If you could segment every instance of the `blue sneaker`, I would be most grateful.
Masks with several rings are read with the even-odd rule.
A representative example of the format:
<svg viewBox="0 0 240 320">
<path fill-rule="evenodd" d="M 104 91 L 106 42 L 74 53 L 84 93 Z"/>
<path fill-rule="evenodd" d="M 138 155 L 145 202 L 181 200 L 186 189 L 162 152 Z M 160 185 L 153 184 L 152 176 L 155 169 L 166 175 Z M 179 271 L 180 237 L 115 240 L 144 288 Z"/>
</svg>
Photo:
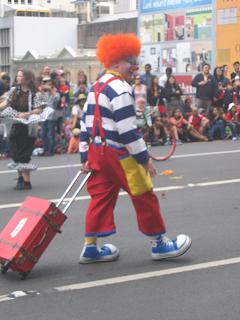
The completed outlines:
<svg viewBox="0 0 240 320">
<path fill-rule="evenodd" d="M 89 245 L 85 244 L 82 251 L 79 259 L 79 263 L 84 264 L 99 262 L 109 262 L 118 259 L 119 255 L 119 251 L 114 245 L 110 244 L 106 244 L 102 247 L 101 248 L 99 247 L 95 244 Z"/>
<path fill-rule="evenodd" d="M 152 240 L 152 259 L 155 260 L 162 260 L 164 259 L 177 257 L 183 255 L 190 247 L 192 242 L 190 238 L 186 235 L 179 235 L 175 238 L 177 239 L 172 240 L 163 235 L 160 239 L 156 240 Z"/>
<path fill-rule="evenodd" d="M 169 138 L 167 138 L 164 144 L 164 146 L 168 146 L 172 144 Z"/>
</svg>

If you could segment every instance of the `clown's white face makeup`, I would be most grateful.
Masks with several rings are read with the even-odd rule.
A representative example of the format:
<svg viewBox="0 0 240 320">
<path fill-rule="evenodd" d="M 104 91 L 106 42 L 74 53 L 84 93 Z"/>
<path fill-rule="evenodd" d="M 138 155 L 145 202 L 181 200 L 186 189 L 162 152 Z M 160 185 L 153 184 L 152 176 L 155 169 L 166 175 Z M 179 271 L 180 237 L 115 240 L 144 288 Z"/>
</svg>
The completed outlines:
<svg viewBox="0 0 240 320">
<path fill-rule="evenodd" d="M 133 81 L 135 76 L 136 76 L 138 69 L 138 63 L 136 58 L 134 57 L 130 57 L 132 58 L 127 58 L 129 59 L 119 61 L 115 66 L 116 70 L 123 76 L 125 80 L 129 81 Z"/>
</svg>

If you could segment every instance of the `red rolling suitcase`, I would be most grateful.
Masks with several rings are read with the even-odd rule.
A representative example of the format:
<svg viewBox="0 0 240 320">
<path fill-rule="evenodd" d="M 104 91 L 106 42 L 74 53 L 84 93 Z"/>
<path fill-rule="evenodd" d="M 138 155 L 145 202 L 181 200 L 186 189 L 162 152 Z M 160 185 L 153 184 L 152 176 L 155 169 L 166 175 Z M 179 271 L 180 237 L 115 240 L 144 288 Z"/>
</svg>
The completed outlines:
<svg viewBox="0 0 240 320">
<path fill-rule="evenodd" d="M 83 187 L 91 174 L 91 171 L 85 176 L 82 182 L 77 189 L 62 211 L 59 208 L 66 196 L 72 188 L 81 174 L 80 170 L 70 184 L 56 205 L 48 200 L 29 196 L 25 200 L 7 224 L 0 234 L 0 261 L 2 273 L 6 273 L 9 269 L 19 272 L 21 279 L 25 279 L 48 246 L 51 241 L 57 233 L 61 233 L 61 227 L 66 219 L 66 212 L 77 195 Z"/>
</svg>

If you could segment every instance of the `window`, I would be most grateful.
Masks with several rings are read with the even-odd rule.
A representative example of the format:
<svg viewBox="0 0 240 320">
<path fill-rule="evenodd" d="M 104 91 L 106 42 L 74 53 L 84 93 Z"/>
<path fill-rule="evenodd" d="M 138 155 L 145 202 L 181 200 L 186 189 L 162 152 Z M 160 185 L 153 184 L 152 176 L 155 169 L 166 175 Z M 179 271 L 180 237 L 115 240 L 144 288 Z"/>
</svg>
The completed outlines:
<svg viewBox="0 0 240 320">
<path fill-rule="evenodd" d="M 25 0 L 21 0 L 21 4 L 25 4 Z"/>
<path fill-rule="evenodd" d="M 11 4 L 12 2 L 12 0 L 8 0 L 8 3 Z"/>
<path fill-rule="evenodd" d="M 28 4 L 32 4 L 32 0 L 28 0 Z"/>
<path fill-rule="evenodd" d="M 218 23 L 221 24 L 236 24 L 237 22 L 237 13 L 238 9 L 236 8 L 230 8 L 226 9 L 222 9 L 218 10 Z"/>
<path fill-rule="evenodd" d="M 18 4 L 18 0 L 14 0 L 14 4 Z"/>
</svg>

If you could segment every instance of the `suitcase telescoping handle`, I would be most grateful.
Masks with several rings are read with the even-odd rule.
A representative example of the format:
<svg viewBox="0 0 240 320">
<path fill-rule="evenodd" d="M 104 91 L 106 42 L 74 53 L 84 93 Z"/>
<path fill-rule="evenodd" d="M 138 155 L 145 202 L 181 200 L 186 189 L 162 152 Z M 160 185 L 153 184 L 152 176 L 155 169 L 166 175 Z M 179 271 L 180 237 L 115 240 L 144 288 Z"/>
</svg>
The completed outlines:
<svg viewBox="0 0 240 320">
<path fill-rule="evenodd" d="M 91 175 L 92 173 L 92 171 L 89 171 L 84 178 L 82 182 L 76 190 L 73 195 L 70 199 L 65 207 L 63 208 L 62 212 L 65 214 L 68 209 L 78 194 L 82 189 Z M 72 188 L 80 176 L 83 172 L 80 170 L 76 175 L 67 188 L 58 202 L 57 201 L 56 207 L 59 207 L 64 200 L 66 196 Z"/>
</svg>

